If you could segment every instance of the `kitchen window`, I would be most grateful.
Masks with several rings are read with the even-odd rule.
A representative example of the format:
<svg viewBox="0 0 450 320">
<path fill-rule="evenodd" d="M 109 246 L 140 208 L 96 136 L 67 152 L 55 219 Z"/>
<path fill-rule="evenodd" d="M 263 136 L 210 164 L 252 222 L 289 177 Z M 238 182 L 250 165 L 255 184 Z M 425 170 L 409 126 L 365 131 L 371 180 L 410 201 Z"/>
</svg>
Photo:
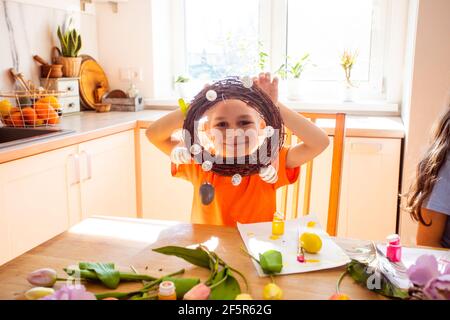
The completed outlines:
<svg viewBox="0 0 450 320">
<path fill-rule="evenodd" d="M 174 98 L 179 94 L 175 80 L 181 76 L 190 79 L 184 86 L 188 96 L 192 96 L 202 88 L 204 84 L 229 75 L 243 76 L 256 74 L 262 71 L 278 72 L 278 76 L 282 77 L 287 65 L 292 65 L 302 57 L 309 55 L 308 63 L 300 76 L 302 96 L 301 101 L 313 109 L 315 105 L 326 104 L 328 109 L 342 109 L 341 91 L 345 79 L 344 72 L 340 64 L 340 57 L 345 49 L 357 53 L 357 61 L 353 69 L 351 78 L 356 87 L 359 104 L 368 111 L 374 110 L 397 111 L 397 104 L 401 99 L 401 80 L 407 7 L 407 0 L 227 0 L 173 0 L 167 1 L 153 0 L 153 33 L 155 72 L 154 89 L 155 99 Z M 287 81 L 280 81 L 280 99 L 288 102 Z"/>
</svg>

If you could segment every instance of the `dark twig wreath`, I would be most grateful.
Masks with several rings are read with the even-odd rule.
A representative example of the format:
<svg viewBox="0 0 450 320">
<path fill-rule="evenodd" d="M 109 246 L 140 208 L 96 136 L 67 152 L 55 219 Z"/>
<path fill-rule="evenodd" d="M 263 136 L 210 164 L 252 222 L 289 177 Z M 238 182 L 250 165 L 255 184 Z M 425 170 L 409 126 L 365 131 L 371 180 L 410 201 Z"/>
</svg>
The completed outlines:
<svg viewBox="0 0 450 320">
<path fill-rule="evenodd" d="M 254 153 L 241 158 L 236 157 L 231 161 L 224 159 L 226 161 L 214 161 L 215 157 L 202 147 L 202 152 L 197 155 L 191 154 L 197 163 L 201 163 L 206 159 L 212 159 L 213 165 L 211 171 L 222 176 L 232 176 L 239 173 L 242 177 L 258 173 L 261 168 L 269 165 L 277 156 L 284 143 L 285 135 L 283 123 L 279 108 L 273 102 L 269 96 L 260 88 L 254 84 L 249 87 L 244 86 L 243 81 L 236 77 L 230 77 L 219 81 L 206 87 L 194 97 L 190 104 L 183 127 L 189 134 L 184 134 L 184 141 L 187 148 L 198 142 L 198 133 L 195 126 L 202 117 L 206 111 L 213 107 L 218 101 L 229 99 L 237 99 L 243 101 L 249 106 L 255 109 L 265 122 L 267 126 L 271 126 L 279 134 L 276 139 L 266 137 L 263 143 Z M 218 97 L 213 101 L 208 100 L 206 96 L 209 90 L 214 90 Z"/>
</svg>

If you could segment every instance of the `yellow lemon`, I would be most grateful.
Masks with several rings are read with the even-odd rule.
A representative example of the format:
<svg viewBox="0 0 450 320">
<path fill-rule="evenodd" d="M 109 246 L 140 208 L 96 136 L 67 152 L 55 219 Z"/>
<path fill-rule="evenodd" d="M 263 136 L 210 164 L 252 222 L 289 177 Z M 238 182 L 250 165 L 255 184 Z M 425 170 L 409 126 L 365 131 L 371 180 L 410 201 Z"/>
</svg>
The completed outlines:
<svg viewBox="0 0 450 320">
<path fill-rule="evenodd" d="M 299 241 L 301 246 L 306 252 L 311 253 L 316 253 L 320 251 L 322 246 L 322 241 L 320 237 L 317 234 L 308 232 L 304 232 L 300 237 Z"/>
<path fill-rule="evenodd" d="M 5 100 L 0 101 L 0 114 L 3 116 L 5 116 L 9 115 L 12 108 L 10 101 L 5 99 Z"/>
<path fill-rule="evenodd" d="M 253 299 L 250 294 L 246 293 L 240 293 L 242 294 L 238 294 L 235 299 L 236 300 L 253 300 Z"/>
<path fill-rule="evenodd" d="M 274 283 L 268 283 L 263 289 L 263 299 L 266 300 L 281 300 L 283 296 L 283 292 L 281 288 L 279 287 Z"/>
</svg>

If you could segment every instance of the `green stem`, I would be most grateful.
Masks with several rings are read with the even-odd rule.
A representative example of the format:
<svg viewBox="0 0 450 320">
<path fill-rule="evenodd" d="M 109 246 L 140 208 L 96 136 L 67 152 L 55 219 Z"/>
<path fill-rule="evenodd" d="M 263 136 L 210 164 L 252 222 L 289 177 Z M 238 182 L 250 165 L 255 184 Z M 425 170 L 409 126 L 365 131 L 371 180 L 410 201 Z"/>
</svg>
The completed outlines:
<svg viewBox="0 0 450 320">
<path fill-rule="evenodd" d="M 269 276 L 270 276 L 272 284 L 273 283 L 275 283 L 273 275 L 270 274 Z"/>
<path fill-rule="evenodd" d="M 108 297 L 112 297 L 120 299 L 122 298 L 126 298 L 132 295 L 142 293 L 148 292 L 151 288 L 160 283 L 164 278 L 173 276 L 181 274 L 182 274 L 186 271 L 183 269 L 180 270 L 175 272 L 164 276 L 158 279 L 156 279 L 149 283 L 145 285 L 142 289 L 129 292 L 108 292 L 104 293 L 96 294 L 96 298 L 100 300 Z"/>
<path fill-rule="evenodd" d="M 65 278 L 56 278 L 56 281 L 72 281 L 75 279 Z M 79 280 L 83 280 L 85 279 L 81 279 Z"/>
<path fill-rule="evenodd" d="M 152 281 L 146 285 L 140 290 L 139 291 L 135 291 L 134 293 L 141 292 L 145 292 L 147 291 L 154 286 L 160 283 L 163 279 L 167 277 L 171 277 L 177 275 L 182 274 L 186 271 L 183 269 L 180 270 L 162 277 L 158 279 Z"/>
<path fill-rule="evenodd" d="M 227 272 L 223 279 L 222 279 L 216 283 L 210 286 L 210 288 L 211 290 L 218 286 L 227 280 L 228 276 L 228 272 Z"/>
<path fill-rule="evenodd" d="M 241 249 L 244 253 L 255 261 L 260 265 L 259 259 L 258 261 L 255 257 L 254 257 L 247 251 L 246 251 L 242 245 L 241 245 L 240 249 L 241 247 Z"/>
<path fill-rule="evenodd" d="M 336 293 L 339 294 L 340 294 L 340 285 L 343 279 L 347 273 L 348 272 L 347 270 L 343 272 L 340 276 L 337 282 L 336 287 Z"/>
<path fill-rule="evenodd" d="M 243 280 L 246 286 L 246 290 L 250 295 L 251 291 L 250 293 L 250 288 L 248 284 L 248 282 L 246 278 L 241 272 L 236 269 L 233 268 L 229 266 L 230 270 L 232 270 L 232 271 L 237 273 Z"/>
</svg>

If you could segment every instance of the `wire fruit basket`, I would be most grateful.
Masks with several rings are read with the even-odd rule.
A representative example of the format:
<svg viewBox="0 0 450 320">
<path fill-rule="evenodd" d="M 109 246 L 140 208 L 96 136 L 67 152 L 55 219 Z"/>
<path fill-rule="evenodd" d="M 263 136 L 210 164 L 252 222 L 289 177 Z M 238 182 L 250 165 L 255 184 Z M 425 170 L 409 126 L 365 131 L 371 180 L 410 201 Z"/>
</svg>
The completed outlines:
<svg viewBox="0 0 450 320">
<path fill-rule="evenodd" d="M 57 125 L 59 123 L 62 112 L 62 107 L 57 98 L 68 93 L 64 91 L 40 90 L 17 91 L 4 92 L 0 92 L 0 119 L 4 126 L 11 127 L 41 127 Z"/>
</svg>

